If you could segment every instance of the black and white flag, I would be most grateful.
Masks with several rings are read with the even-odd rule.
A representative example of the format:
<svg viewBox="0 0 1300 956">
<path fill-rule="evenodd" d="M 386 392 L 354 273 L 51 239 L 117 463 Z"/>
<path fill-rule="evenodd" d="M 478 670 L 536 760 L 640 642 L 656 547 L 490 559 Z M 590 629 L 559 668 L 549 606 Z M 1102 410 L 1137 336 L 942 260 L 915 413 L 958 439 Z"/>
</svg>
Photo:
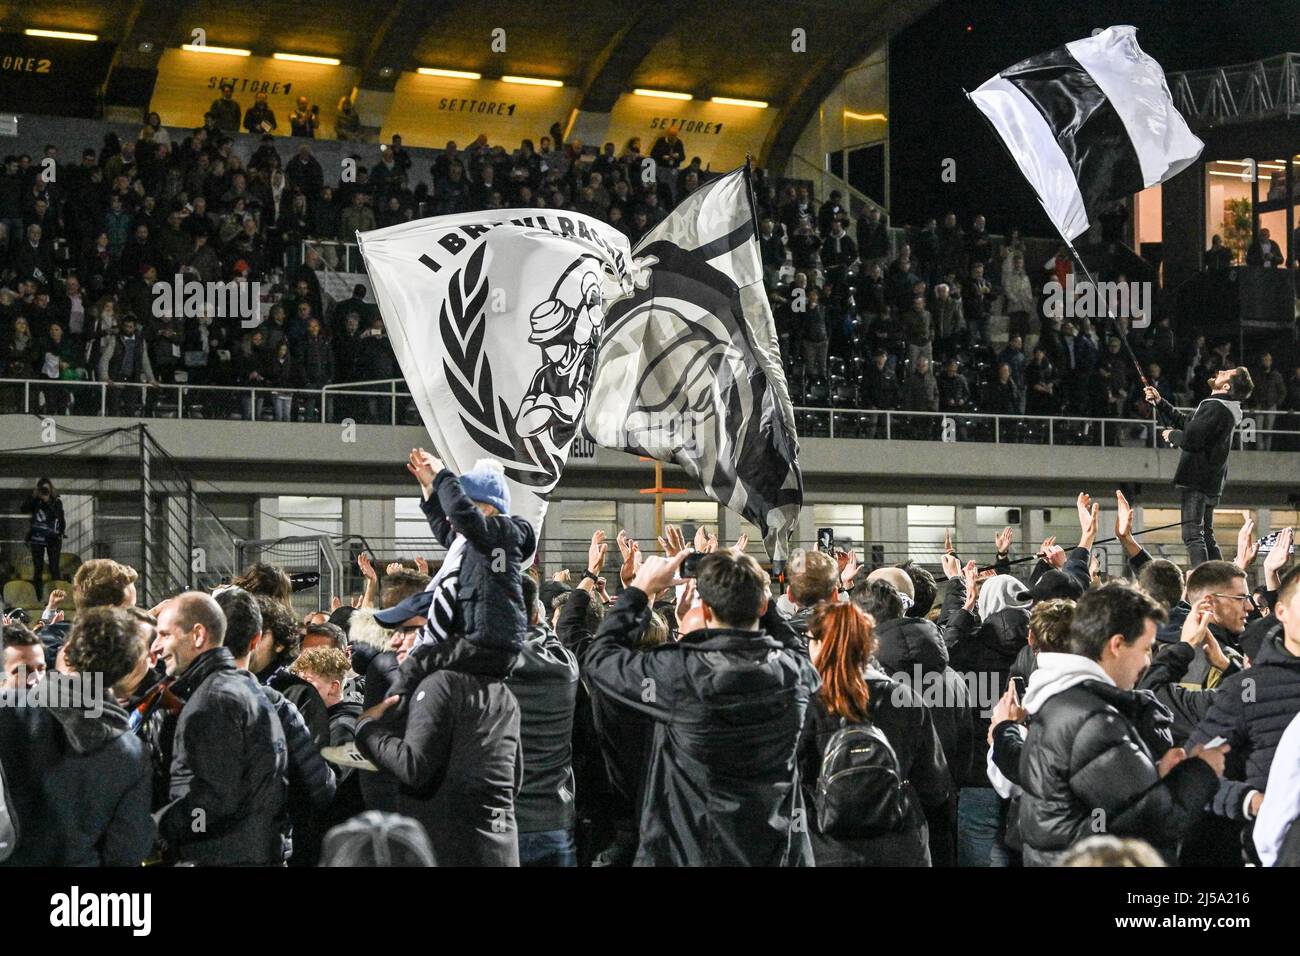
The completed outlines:
<svg viewBox="0 0 1300 956">
<path fill-rule="evenodd" d="M 752 198 L 746 169 L 742 168 L 698 188 L 636 245 L 633 294 L 610 307 L 584 422 L 585 431 L 597 444 L 680 465 L 710 496 L 760 527 L 770 556 L 784 559 L 803 498 L 793 413 L 782 368 L 772 313 L 764 289 Z"/>
<path fill-rule="evenodd" d="M 558 482 L 586 404 L 609 303 L 631 290 L 628 238 L 609 225 L 578 213 L 515 209 L 429 218 L 358 234 L 361 251 L 400 368 L 436 450 L 454 472 L 463 472 L 484 456 L 501 460 L 510 486 L 513 512 L 540 528 L 548 496 Z"/>
<path fill-rule="evenodd" d="M 994 127 L 1062 236 L 1070 242 L 1087 230 L 1105 204 L 1170 179 L 1197 159 L 1203 147 L 1174 105 L 1161 66 L 1139 48 L 1133 26 L 1113 26 L 1093 36 L 1022 61 L 982 84 L 969 96 Z"/>
</svg>

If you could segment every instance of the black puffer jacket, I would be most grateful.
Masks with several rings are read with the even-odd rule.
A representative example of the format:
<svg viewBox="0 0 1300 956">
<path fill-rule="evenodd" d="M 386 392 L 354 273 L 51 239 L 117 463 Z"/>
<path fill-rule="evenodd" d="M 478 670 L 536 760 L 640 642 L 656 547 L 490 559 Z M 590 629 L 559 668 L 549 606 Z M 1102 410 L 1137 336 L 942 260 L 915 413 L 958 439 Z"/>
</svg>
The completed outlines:
<svg viewBox="0 0 1300 956">
<path fill-rule="evenodd" d="M 878 624 L 874 631 L 877 642 L 875 659 L 885 673 L 896 680 L 909 684 L 929 709 L 942 745 L 949 771 L 959 786 L 970 777 L 972 770 L 972 712 L 969 689 L 959 673 L 948 665 L 948 651 L 942 636 L 934 623 L 922 618 L 903 617 Z"/>
<path fill-rule="evenodd" d="M 1287 726 L 1300 710 L 1300 659 L 1286 647 L 1283 633 L 1279 630 L 1265 639 L 1251 667 L 1226 679 L 1214 694 L 1213 703 L 1188 740 L 1188 746 L 1193 747 L 1219 736 L 1225 737 L 1230 745 L 1224 777 L 1214 798 L 1213 809 L 1216 814 L 1233 819 L 1243 819 L 1243 803 L 1250 790 L 1264 791 L 1274 753 Z"/>
<path fill-rule="evenodd" d="M 1111 835 L 1141 837 L 1173 862 L 1179 842 L 1218 788 L 1218 777 L 1206 762 L 1192 757 L 1181 762 L 1162 779 L 1156 764 L 1171 745 L 1168 714 L 1148 691 L 1123 691 L 1107 681 L 1096 663 L 1078 655 L 1041 653 L 1025 699 L 1030 725 L 1021 756 L 1020 781 L 1021 788 L 1020 829 L 1026 866 L 1052 866 L 1072 844 L 1098 831 L 1099 823 Z"/>
<path fill-rule="evenodd" d="M 155 814 L 160 834 L 168 842 L 169 857 L 201 865 L 278 865 L 286 859 L 288 750 L 285 735 L 272 705 L 251 673 L 237 668 L 228 649 L 221 647 L 203 653 L 178 679 L 174 690 L 186 701 L 175 727 L 170 776 L 170 803 Z"/>
<path fill-rule="evenodd" d="M 795 822 L 806 817 L 796 757 L 808 701 L 822 683 L 796 636 L 770 600 L 758 632 L 706 629 L 687 634 L 680 641 L 643 651 L 636 648 L 648 609 L 647 595 L 630 587 L 619 596 L 582 659 L 583 675 L 593 688 L 656 721 L 640 828 L 637 865 L 810 865 L 812 854 L 807 830 Z"/>
<path fill-rule="evenodd" d="M 268 685 L 259 685 L 262 692 L 272 704 L 285 735 L 288 752 L 288 818 L 292 830 L 286 834 L 291 850 L 291 858 L 298 865 L 315 865 L 324 831 L 320 814 L 330 806 L 337 792 L 337 779 L 334 771 L 321 755 L 301 713 L 290 699 Z"/>
<path fill-rule="evenodd" d="M 109 699 L 98 716 L 89 716 L 83 709 L 45 706 L 16 706 L 17 691 L 0 691 L 0 761 L 9 790 L 10 811 L 18 821 L 18 843 L 6 866 L 140 866 L 153 848 L 154 826 L 150 813 L 151 773 L 147 747 L 129 731 L 127 713 Z M 64 675 L 50 673 L 42 683 L 47 690 Z"/>
<path fill-rule="evenodd" d="M 521 577 L 523 560 L 531 557 L 536 549 L 535 533 L 526 519 L 505 515 L 484 516 L 462 489 L 458 478 L 445 468 L 435 476 L 432 495 L 420 505 L 435 536 L 444 547 L 449 547 L 458 532 L 469 541 L 461 563 L 456 603 L 463 620 L 463 637 L 473 643 L 488 647 L 508 647 L 518 650 L 522 645 L 527 628 L 528 615 L 523 605 Z M 504 561 L 494 560 L 497 553 L 504 557 Z"/>
<path fill-rule="evenodd" d="M 1204 659 L 1203 651 L 1182 641 L 1172 644 L 1155 643 L 1152 663 L 1143 674 L 1136 688 L 1152 692 L 1172 716 L 1172 738 L 1175 746 L 1183 746 L 1209 710 L 1218 689 L 1192 689 L 1182 684 L 1189 667 L 1197 658 Z"/>
<path fill-rule="evenodd" d="M 929 866 L 931 861 L 927 838 L 926 809 L 942 807 L 950 797 L 953 785 L 930 709 L 907 684 L 890 679 L 880 672 L 868 671 L 869 719 L 886 737 L 897 756 L 909 803 L 906 828 L 901 832 L 860 839 L 838 839 L 822 835 L 816 825 L 817 788 L 826 747 L 841 725 L 841 719 L 828 711 L 820 695 L 813 695 L 799 743 L 800 772 L 817 866 Z"/>
</svg>

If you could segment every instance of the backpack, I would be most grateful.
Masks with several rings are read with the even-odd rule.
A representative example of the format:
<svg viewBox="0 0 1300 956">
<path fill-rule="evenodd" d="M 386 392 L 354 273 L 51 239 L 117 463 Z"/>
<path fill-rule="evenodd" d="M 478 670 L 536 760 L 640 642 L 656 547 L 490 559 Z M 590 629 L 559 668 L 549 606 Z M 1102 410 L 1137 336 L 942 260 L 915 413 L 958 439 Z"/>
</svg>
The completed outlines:
<svg viewBox="0 0 1300 956">
<path fill-rule="evenodd" d="M 18 823 L 2 765 L 0 765 L 0 864 L 8 859 L 16 849 L 18 841 Z"/>
<path fill-rule="evenodd" d="M 827 744 L 818 781 L 817 821 L 820 832 L 827 836 L 839 838 L 862 838 L 903 831 L 910 807 L 910 800 L 896 753 L 883 732 L 869 721 L 851 724 L 841 717 L 841 725 Z"/>
</svg>

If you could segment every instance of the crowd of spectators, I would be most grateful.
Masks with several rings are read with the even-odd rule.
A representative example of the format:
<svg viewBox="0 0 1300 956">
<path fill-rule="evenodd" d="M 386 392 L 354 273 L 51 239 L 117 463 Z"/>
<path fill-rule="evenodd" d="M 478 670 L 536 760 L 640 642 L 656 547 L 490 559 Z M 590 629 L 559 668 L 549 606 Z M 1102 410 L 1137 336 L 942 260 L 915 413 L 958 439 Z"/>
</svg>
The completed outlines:
<svg viewBox="0 0 1300 956">
<path fill-rule="evenodd" d="M 1292 528 L 1263 555 L 1247 521 L 1233 557 L 1184 568 L 1145 551 L 1124 494 L 1117 492 L 1115 533 L 1127 556 L 1123 574 L 1105 580 L 1093 556 L 1101 505 L 1080 494 L 1078 546 L 1067 551 L 1050 539 L 1019 557 L 1011 527 L 998 534 L 990 566 L 945 544 L 941 580 L 915 561 L 867 570 L 845 549 L 796 550 L 778 581 L 737 543 L 667 525 L 655 556 L 622 531 L 614 544 L 595 531 L 581 568 L 528 567 L 535 532 L 514 516 L 501 472 L 483 463 L 457 477 L 426 451 L 412 450 L 409 469 L 422 484 L 421 506 L 446 556 L 377 570 L 361 555 L 365 592 L 304 615 L 292 610 L 292 581 L 281 567 L 258 563 L 211 593 L 189 590 L 137 609 L 136 571 L 104 557 L 82 563 L 71 585 L 76 619 L 63 622 L 57 590 L 37 624 L 7 615 L 0 686 L 0 825 L 16 820 L 17 843 L 0 845 L 8 865 L 356 865 L 411 856 L 419 865 L 1224 866 L 1300 864 L 1300 571 L 1291 560 Z M 99 688 L 96 708 L 79 710 L 77 688 Z"/>
<path fill-rule="evenodd" d="M 341 302 L 322 295 L 320 273 L 339 264 L 338 247 L 363 231 L 427 216 L 512 207 L 569 209 L 607 221 L 636 242 L 711 175 L 671 128 L 645 149 L 638 138 L 592 150 L 563 139 L 560 126 L 512 151 L 481 136 L 465 147 L 449 141 L 422 178 L 413 175 L 413 157 L 396 134 L 372 166 L 326 171 L 311 151 L 320 112 L 301 97 L 290 121 L 291 139 L 276 138 L 277 118 L 261 98 L 245 111 L 225 88 L 200 126 L 175 143 L 153 112 L 133 142 L 108 133 L 102 147 L 67 163 L 53 144 L 39 157 L 6 155 L 0 178 L 0 378 L 37 380 L 36 402 L 45 413 L 97 413 L 98 396 L 61 382 L 251 386 L 269 390 L 257 398 L 189 397 L 187 414 L 289 420 L 319 416 L 315 400 L 288 390 L 401 377 L 384 326 L 363 285 Z M 773 182 L 758 169 L 755 180 L 764 273 L 795 405 L 925 412 L 1150 419 L 1133 362 L 1107 323 L 1044 315 L 1044 287 L 1049 278 L 1064 283 L 1074 269 L 1064 246 L 1048 259 L 1029 254 L 1017 230 L 995 238 L 980 215 L 964 230 L 953 213 L 907 230 L 893 229 L 871 204 L 854 214 L 838 191 L 819 204 L 806 184 Z M 1169 401 L 1192 405 L 1208 393 L 1207 381 L 1218 369 L 1242 363 L 1235 340 L 1176 330 L 1158 298 L 1146 304 L 1151 324 L 1126 335 L 1146 375 Z M 258 282 L 260 326 L 230 316 L 176 315 L 153 295 L 153 283 L 177 277 L 204 282 Z M 1291 354 L 1248 356 L 1257 381 L 1256 402 L 1273 427 L 1300 427 L 1300 364 Z M 152 414 L 156 399 L 150 390 L 135 388 L 109 398 L 114 413 Z M 1125 282 L 1144 266 L 1134 257 L 1111 261 L 1098 278 Z M 375 398 L 339 411 L 371 420 L 386 418 L 386 408 Z M 262 138 L 245 163 L 230 136 L 241 128 Z M 936 422 L 923 420 L 904 430 L 914 438 L 938 435 Z M 15 408 L 22 394 L 0 384 L 0 407 Z M 868 438 L 882 430 L 869 418 L 860 430 Z"/>
<path fill-rule="evenodd" d="M 705 177 L 698 157 L 688 162 L 676 129 L 668 129 L 646 151 L 635 137 L 619 151 L 609 142 L 593 155 L 576 142 L 563 143 L 559 124 L 535 143 L 527 138 L 513 152 L 480 136 L 465 148 L 449 141 L 414 187 L 411 154 L 395 134 L 372 166 L 325 171 L 311 150 L 320 112 L 301 97 L 290 124 L 297 143 L 275 138 L 278 121 L 262 97 L 245 112 L 225 87 L 200 126 L 175 143 L 155 112 L 149 114 L 135 142 L 108 133 L 101 150 L 85 149 L 78 162 L 67 163 L 53 143 L 40 156 L 6 155 L 0 177 L 0 378 L 38 380 L 37 407 L 48 413 L 98 413 L 98 397 L 59 382 L 90 380 L 118 384 L 238 385 L 287 390 L 256 399 L 190 398 L 190 414 L 287 420 L 317 415 L 313 401 L 286 391 L 401 377 L 382 322 L 362 283 L 342 302 L 323 297 L 319 275 L 339 263 L 338 244 L 354 242 L 356 232 L 435 215 L 511 207 L 574 209 L 609 222 L 636 242 Z M 155 282 L 172 283 L 178 274 L 186 281 L 260 283 L 259 326 L 230 315 L 178 315 L 152 292 Z M 149 390 L 134 388 L 109 398 L 113 413 L 151 414 L 156 400 Z M 230 135 L 242 128 L 262 139 L 245 163 Z M 13 408 L 22 396 L 0 386 L 0 406 Z M 375 419 L 378 401 L 347 410 Z"/>
<path fill-rule="evenodd" d="M 786 185 L 780 194 L 770 185 L 761 201 L 760 237 L 765 277 L 794 403 L 802 406 L 943 413 L 958 420 L 967 413 L 1088 418 L 1151 419 L 1135 363 L 1169 402 L 1193 406 L 1209 394 L 1209 381 L 1217 371 L 1243 363 L 1238 338 L 1176 328 L 1155 284 L 1137 326 L 1122 313 L 1116 322 L 1070 315 L 1049 285 L 1081 280 L 1065 245 L 1045 257 L 1032 254 L 1016 228 L 1003 237 L 992 237 L 981 214 L 964 230 L 953 212 L 914 228 L 891 230 L 880 210 L 868 205 L 854 215 L 837 191 L 818 205 L 806 186 Z M 1261 428 L 1300 429 L 1300 352 L 1286 342 L 1250 351 L 1249 368 L 1269 385 L 1257 392 L 1252 407 L 1261 413 Z M 1143 261 L 1112 246 L 1097 280 L 1128 284 L 1151 278 Z M 938 437 L 939 420 L 903 416 L 903 437 Z M 866 438 L 884 434 L 884 425 L 873 416 L 861 416 L 852 432 Z M 1025 439 L 1032 429 L 1022 422 L 1005 433 Z M 1222 256 L 1208 256 L 1206 268 L 1222 268 Z M 825 417 L 807 414 L 805 421 L 814 428 Z M 977 426 L 962 422 L 959 439 Z"/>
</svg>

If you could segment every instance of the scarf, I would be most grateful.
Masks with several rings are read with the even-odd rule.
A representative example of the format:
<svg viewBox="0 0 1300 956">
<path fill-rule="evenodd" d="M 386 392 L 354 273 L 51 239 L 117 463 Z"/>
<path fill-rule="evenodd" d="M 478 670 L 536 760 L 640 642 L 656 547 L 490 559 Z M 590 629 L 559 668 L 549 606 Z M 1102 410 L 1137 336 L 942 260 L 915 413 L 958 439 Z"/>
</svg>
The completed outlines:
<svg viewBox="0 0 1300 956">
<path fill-rule="evenodd" d="M 414 647 L 444 642 L 451 636 L 456 619 L 456 602 L 461 564 L 467 547 L 467 538 L 457 533 L 441 566 L 426 588 L 426 593 L 433 592 L 427 615 L 427 622 L 418 633 Z"/>
</svg>

